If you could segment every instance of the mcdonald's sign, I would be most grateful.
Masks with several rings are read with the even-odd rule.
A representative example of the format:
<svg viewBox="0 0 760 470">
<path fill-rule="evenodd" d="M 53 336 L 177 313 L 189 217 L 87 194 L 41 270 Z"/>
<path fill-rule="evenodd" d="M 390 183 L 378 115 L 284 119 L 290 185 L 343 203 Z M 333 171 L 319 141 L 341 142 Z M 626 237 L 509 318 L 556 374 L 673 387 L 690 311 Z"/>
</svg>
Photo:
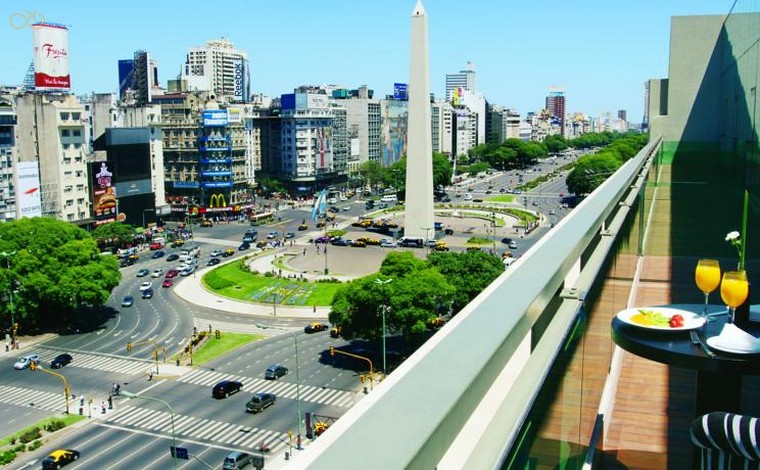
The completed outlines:
<svg viewBox="0 0 760 470">
<path fill-rule="evenodd" d="M 226 200 L 224 194 L 215 194 L 211 195 L 210 200 L 209 207 L 213 208 L 216 207 L 226 207 Z"/>
</svg>

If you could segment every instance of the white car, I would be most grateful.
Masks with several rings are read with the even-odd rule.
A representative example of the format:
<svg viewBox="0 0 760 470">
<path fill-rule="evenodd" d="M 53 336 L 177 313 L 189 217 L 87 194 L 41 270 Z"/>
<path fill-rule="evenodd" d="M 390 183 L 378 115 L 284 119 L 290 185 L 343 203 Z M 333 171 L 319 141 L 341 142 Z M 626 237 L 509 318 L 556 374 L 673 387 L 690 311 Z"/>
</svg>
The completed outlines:
<svg viewBox="0 0 760 470">
<path fill-rule="evenodd" d="M 212 251 L 210 255 L 212 257 L 217 257 L 221 256 L 224 252 L 220 249 L 215 249 L 217 250 Z"/>
<path fill-rule="evenodd" d="M 389 248 L 393 248 L 397 247 L 397 243 L 395 241 L 388 239 L 383 239 L 379 242 L 381 247 Z"/>
<path fill-rule="evenodd" d="M 148 289 L 152 289 L 152 283 L 147 281 L 142 283 L 141 282 L 139 289 L 141 292 Z"/>
<path fill-rule="evenodd" d="M 21 370 L 29 367 L 32 362 L 39 363 L 40 359 L 39 355 L 33 354 L 21 357 L 14 365 L 15 370 Z"/>
<path fill-rule="evenodd" d="M 510 241 L 508 245 L 510 249 L 517 249 L 518 247 L 517 242 L 513 240 L 511 241 Z"/>
<path fill-rule="evenodd" d="M 157 268 L 151 273 L 151 277 L 153 278 L 157 278 L 163 276 L 165 271 L 161 268 Z"/>
</svg>

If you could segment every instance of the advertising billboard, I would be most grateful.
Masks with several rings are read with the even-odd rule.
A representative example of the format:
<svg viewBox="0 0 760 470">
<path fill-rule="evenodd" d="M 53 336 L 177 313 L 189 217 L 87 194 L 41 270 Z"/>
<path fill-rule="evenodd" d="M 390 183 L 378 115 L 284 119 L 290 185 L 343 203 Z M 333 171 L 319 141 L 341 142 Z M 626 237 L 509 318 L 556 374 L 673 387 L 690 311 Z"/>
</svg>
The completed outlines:
<svg viewBox="0 0 760 470">
<path fill-rule="evenodd" d="M 381 138 L 382 152 L 381 165 L 386 168 L 399 161 L 407 152 L 407 132 L 408 110 L 407 101 L 383 100 L 381 111 Z"/>
<path fill-rule="evenodd" d="M 328 169 L 332 169 L 333 158 L 332 151 L 332 127 L 316 127 L 316 166 L 317 170 Z"/>
<path fill-rule="evenodd" d="M 38 217 L 42 215 L 41 202 L 40 179 L 39 167 L 37 162 L 18 162 L 16 169 L 17 178 L 16 193 L 19 216 L 20 218 L 29 217 Z"/>
<path fill-rule="evenodd" d="M 408 91 L 406 83 L 394 83 L 394 99 L 399 100 L 408 100 Z"/>
<path fill-rule="evenodd" d="M 240 58 L 233 61 L 233 76 L 234 82 L 233 98 L 235 101 L 244 102 L 248 101 L 250 96 L 249 85 L 249 65 L 247 60 Z"/>
<path fill-rule="evenodd" d="M 222 127 L 228 125 L 228 115 L 227 110 L 207 110 L 202 112 L 202 118 L 203 126 L 208 127 Z"/>
<path fill-rule="evenodd" d="M 71 89 L 70 80 L 68 46 L 68 30 L 65 26 L 42 23 L 32 25 L 34 45 L 34 78 L 36 90 L 67 90 Z"/>
<path fill-rule="evenodd" d="M 90 163 L 90 173 L 93 179 L 93 213 L 96 226 L 97 225 L 117 220 L 117 198 L 113 178 L 113 172 L 109 170 L 107 162 Z"/>
</svg>

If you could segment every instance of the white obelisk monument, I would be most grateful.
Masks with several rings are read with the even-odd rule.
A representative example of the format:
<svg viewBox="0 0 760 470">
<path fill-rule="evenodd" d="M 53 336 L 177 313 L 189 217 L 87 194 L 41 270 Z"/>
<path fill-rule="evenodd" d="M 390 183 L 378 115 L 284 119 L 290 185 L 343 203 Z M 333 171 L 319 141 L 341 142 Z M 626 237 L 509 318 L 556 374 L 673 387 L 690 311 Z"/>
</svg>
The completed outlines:
<svg viewBox="0 0 760 470">
<path fill-rule="evenodd" d="M 411 45 L 410 78 L 408 88 L 407 166 L 406 171 L 406 190 L 404 232 L 405 237 L 434 238 L 434 230 L 432 151 L 430 91 L 428 48 L 428 31 L 427 16 L 420 0 L 418 0 L 412 14 L 411 31 Z"/>
</svg>

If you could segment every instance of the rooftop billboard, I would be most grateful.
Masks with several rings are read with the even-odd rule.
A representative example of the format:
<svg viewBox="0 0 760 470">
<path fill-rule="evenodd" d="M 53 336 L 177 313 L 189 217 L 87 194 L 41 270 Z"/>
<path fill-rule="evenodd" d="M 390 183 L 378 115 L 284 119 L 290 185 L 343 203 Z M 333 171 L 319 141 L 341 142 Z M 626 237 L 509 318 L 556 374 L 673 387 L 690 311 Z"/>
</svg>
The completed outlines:
<svg viewBox="0 0 760 470">
<path fill-rule="evenodd" d="M 70 80 L 68 46 L 68 30 L 65 26 L 42 23 L 32 24 L 34 47 L 34 81 L 36 90 L 67 90 L 71 89 Z"/>
</svg>

